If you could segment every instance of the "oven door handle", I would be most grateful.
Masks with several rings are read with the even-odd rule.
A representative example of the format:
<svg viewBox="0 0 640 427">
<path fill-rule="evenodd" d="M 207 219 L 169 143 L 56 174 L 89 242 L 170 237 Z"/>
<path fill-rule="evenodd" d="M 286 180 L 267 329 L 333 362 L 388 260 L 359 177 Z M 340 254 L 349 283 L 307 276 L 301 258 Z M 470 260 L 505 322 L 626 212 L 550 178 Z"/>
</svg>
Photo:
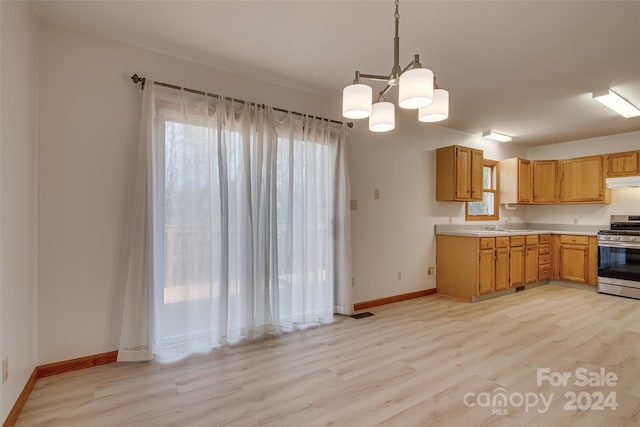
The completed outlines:
<svg viewBox="0 0 640 427">
<path fill-rule="evenodd" d="M 598 242 L 598 247 L 626 248 L 639 249 L 640 249 L 640 242 L 634 242 L 634 243 L 606 241 L 602 241 Z"/>
</svg>

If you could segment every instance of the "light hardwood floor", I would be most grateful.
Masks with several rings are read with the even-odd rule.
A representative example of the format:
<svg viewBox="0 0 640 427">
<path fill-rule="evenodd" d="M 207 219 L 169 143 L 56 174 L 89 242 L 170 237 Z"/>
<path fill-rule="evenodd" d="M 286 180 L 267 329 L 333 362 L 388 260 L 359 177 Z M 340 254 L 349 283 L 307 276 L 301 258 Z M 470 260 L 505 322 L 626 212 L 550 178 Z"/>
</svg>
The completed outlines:
<svg viewBox="0 0 640 427">
<path fill-rule="evenodd" d="M 174 364 L 145 363 L 107 365 L 38 380 L 18 421 L 17 426 L 329 426 L 485 426 L 619 426 L 640 424 L 640 301 L 608 296 L 585 290 L 549 285 L 474 304 L 459 302 L 435 295 L 370 309 L 376 316 L 356 320 L 342 316 L 334 323 L 197 356 Z M 579 393 L 616 392 L 617 409 L 564 411 L 567 390 Z M 615 387 L 576 387 L 574 371 L 582 367 L 595 372 L 602 367 L 617 374 L 618 380 Z M 480 393 L 501 391 L 514 399 L 504 415 L 492 414 L 493 407 L 467 406 L 463 402 L 481 402 Z M 573 373 L 566 387 L 536 386 L 537 368 Z M 541 414 L 542 404 L 528 410 L 518 404 L 517 394 L 542 393 L 547 400 L 554 393 L 549 410 Z"/>
</svg>

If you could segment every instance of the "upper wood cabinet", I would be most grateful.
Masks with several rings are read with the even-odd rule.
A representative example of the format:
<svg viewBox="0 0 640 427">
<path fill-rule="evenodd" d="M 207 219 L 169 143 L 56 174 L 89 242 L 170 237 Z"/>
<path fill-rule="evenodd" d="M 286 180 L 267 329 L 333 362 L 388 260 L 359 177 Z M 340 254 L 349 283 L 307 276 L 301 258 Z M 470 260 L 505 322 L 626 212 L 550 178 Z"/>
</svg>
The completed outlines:
<svg viewBox="0 0 640 427">
<path fill-rule="evenodd" d="M 539 203 L 543 204 L 548 203 L 556 203 L 558 200 L 558 193 L 557 189 L 558 183 L 557 176 L 558 160 L 540 160 L 538 161 L 533 161 L 533 177 L 532 181 L 533 191 L 533 203 Z"/>
<path fill-rule="evenodd" d="M 512 158 L 499 161 L 500 193 L 500 203 L 532 203 L 532 179 L 531 161 L 520 158 Z"/>
<path fill-rule="evenodd" d="M 441 201 L 481 201 L 483 197 L 482 179 L 483 167 L 483 151 L 460 146 L 450 146 L 437 149 L 436 182 L 436 200 Z"/>
<path fill-rule="evenodd" d="M 605 189 L 605 179 L 604 156 L 591 156 L 558 161 L 558 167 L 560 179 L 559 201 L 566 203 L 609 203 L 610 197 L 610 191 Z"/>
<path fill-rule="evenodd" d="M 629 152 L 614 153 L 606 155 L 607 173 L 607 177 L 615 177 L 634 176 L 640 174 L 639 158 L 640 152 L 636 151 Z"/>
</svg>

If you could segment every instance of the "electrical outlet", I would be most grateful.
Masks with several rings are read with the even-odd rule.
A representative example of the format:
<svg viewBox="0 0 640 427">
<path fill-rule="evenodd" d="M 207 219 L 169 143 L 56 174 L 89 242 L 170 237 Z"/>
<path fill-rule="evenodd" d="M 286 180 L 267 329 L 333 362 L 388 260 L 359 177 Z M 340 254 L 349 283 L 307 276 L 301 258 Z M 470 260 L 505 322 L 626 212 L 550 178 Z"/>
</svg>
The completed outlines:
<svg viewBox="0 0 640 427">
<path fill-rule="evenodd" d="M 397 280 L 402 280 L 402 274 L 401 272 L 397 272 Z"/>
<path fill-rule="evenodd" d="M 429 265 L 427 274 L 430 278 L 431 277 L 435 275 L 435 266 L 430 266 Z"/>
<path fill-rule="evenodd" d="M 380 200 L 380 189 L 376 189 L 378 188 L 374 189 L 374 199 L 378 200 L 379 198 Z"/>
<path fill-rule="evenodd" d="M 356 211 L 358 208 L 358 203 L 356 199 L 351 199 L 350 202 L 350 208 L 352 211 Z"/>
<path fill-rule="evenodd" d="M 6 357 L 2 362 L 2 382 L 3 384 L 7 381 L 9 373 L 8 357 Z"/>
</svg>

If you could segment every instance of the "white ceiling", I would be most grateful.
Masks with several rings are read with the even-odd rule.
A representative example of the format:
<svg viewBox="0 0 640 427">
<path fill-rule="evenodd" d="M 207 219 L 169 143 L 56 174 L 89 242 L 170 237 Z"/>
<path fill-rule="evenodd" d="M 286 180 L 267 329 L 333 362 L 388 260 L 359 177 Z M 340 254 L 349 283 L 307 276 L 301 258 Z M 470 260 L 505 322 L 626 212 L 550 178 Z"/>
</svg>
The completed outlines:
<svg viewBox="0 0 640 427">
<path fill-rule="evenodd" d="M 533 146 L 640 130 L 640 117 L 624 119 L 591 99 L 593 90 L 610 87 L 640 107 L 640 2 L 596 1 L 420 1 L 402 0 L 400 6 L 400 62 L 403 67 L 418 53 L 423 64 L 433 70 L 441 87 L 450 90 L 450 118 L 440 125 L 474 134 L 490 129 L 515 136 L 514 143 Z M 247 76 L 317 93 L 334 93 L 338 100 L 344 86 L 351 83 L 355 70 L 373 74 L 389 74 L 393 60 L 393 1 L 262 1 L 78 1 L 48 1 L 34 2 L 41 20 L 86 33 L 196 61 Z"/>
</svg>

